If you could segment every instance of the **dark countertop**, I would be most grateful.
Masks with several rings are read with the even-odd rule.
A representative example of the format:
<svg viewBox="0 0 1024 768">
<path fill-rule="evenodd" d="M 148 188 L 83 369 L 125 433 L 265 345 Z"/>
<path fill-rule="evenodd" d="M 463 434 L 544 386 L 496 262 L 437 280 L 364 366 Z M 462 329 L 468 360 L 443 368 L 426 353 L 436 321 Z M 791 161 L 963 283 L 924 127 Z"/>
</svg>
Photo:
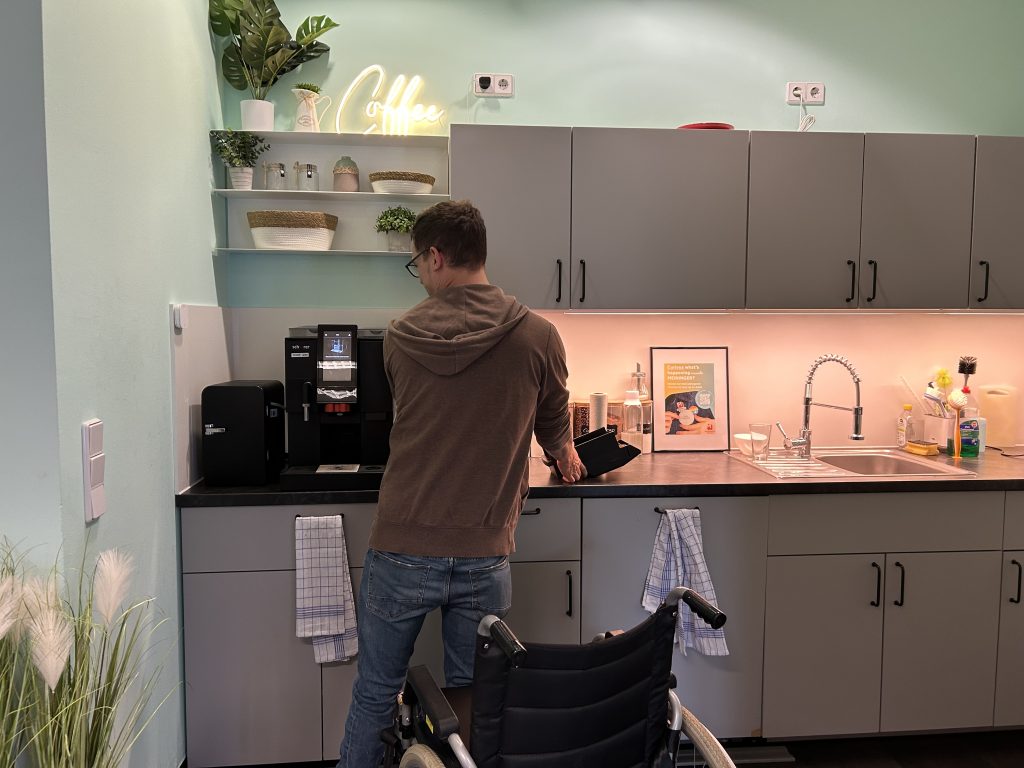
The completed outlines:
<svg viewBox="0 0 1024 768">
<path fill-rule="evenodd" d="M 568 486 L 553 478 L 549 469 L 538 459 L 532 459 L 530 469 L 530 498 L 684 497 L 707 496 L 749 496 L 818 493 L 1024 490 L 1024 458 L 1009 458 L 989 448 L 979 460 L 962 460 L 960 467 L 976 472 L 976 476 L 792 478 L 779 479 L 721 452 L 654 453 L 638 457 L 626 466 L 598 478 Z M 277 486 L 211 488 L 201 482 L 175 497 L 177 507 L 196 507 L 362 503 L 377 502 L 377 491 L 286 491 Z M 953 460 L 941 455 L 931 460 L 952 466 Z"/>
</svg>

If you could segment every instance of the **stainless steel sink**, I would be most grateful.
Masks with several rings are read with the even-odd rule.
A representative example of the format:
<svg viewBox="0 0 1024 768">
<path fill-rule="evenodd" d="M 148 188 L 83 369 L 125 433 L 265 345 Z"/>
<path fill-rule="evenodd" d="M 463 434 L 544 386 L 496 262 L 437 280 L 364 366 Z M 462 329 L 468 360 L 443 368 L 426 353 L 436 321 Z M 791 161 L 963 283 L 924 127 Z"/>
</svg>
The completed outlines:
<svg viewBox="0 0 1024 768">
<path fill-rule="evenodd" d="M 948 464 L 946 457 L 920 457 L 894 449 L 882 448 L 823 448 L 809 457 L 798 456 L 788 451 L 772 451 L 765 462 L 757 462 L 736 452 L 730 452 L 729 455 L 778 478 L 803 477 L 823 478 L 876 477 L 915 477 L 974 476 L 975 472 Z"/>
</svg>

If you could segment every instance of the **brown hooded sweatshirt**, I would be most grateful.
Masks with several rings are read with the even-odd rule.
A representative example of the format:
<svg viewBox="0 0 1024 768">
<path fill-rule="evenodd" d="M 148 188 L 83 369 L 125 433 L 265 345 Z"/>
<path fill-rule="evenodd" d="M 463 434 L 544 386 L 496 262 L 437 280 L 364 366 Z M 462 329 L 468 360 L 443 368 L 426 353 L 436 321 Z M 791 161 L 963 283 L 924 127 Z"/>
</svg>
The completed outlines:
<svg viewBox="0 0 1024 768">
<path fill-rule="evenodd" d="M 504 555 L 514 551 L 514 530 L 527 492 L 530 436 L 534 431 L 541 446 L 552 454 L 563 448 L 570 436 L 565 350 L 555 327 L 494 285 L 474 284 L 442 289 L 390 324 L 384 343 L 384 359 L 396 406 L 390 441 L 390 457 L 383 478 L 369 546 L 377 550 L 424 556 L 473 557 Z"/>
</svg>

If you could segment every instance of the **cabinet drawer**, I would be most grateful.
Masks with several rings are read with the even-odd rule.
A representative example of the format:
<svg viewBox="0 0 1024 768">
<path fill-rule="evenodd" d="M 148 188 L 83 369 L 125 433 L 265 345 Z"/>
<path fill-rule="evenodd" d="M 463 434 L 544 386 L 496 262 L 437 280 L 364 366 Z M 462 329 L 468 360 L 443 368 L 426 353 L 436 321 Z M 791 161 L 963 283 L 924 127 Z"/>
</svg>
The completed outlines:
<svg viewBox="0 0 1024 768">
<path fill-rule="evenodd" d="M 526 499 L 515 535 L 516 550 L 510 557 L 510 561 L 559 561 L 580 559 L 581 520 L 581 499 L 544 499 L 540 500 Z"/>
<path fill-rule="evenodd" d="M 1004 493 L 972 491 L 875 494 L 819 494 L 770 497 L 768 555 L 851 553 L 897 551 L 906 552 L 972 550 L 998 550 L 1002 545 Z"/>
<path fill-rule="evenodd" d="M 1024 492 L 1014 491 L 1006 493 L 1005 517 L 1004 549 L 1011 550 L 1019 550 L 1024 549 Z"/>
<path fill-rule="evenodd" d="M 363 563 L 375 508 L 375 504 L 353 504 L 349 505 L 294 505 L 203 508 L 189 507 L 181 509 L 181 553 L 183 573 L 295 570 L 294 522 L 296 516 L 322 516 L 343 514 L 347 548 L 351 567 L 360 567 Z"/>
</svg>

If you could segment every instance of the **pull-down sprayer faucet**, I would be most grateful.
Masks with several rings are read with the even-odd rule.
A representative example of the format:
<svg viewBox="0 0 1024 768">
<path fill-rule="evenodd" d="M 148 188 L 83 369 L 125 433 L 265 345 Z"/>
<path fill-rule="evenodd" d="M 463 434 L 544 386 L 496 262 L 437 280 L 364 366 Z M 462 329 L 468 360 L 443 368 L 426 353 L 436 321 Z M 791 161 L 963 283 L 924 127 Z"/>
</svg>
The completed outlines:
<svg viewBox="0 0 1024 768">
<path fill-rule="evenodd" d="M 849 436 L 849 440 L 864 440 L 861 432 L 863 411 L 860 398 L 860 378 L 854 367 L 846 357 L 834 354 L 826 354 L 819 357 L 813 362 L 806 379 L 803 403 L 804 407 L 803 422 L 799 438 L 790 439 L 783 428 L 781 422 L 775 422 L 784 438 L 786 447 L 798 449 L 799 455 L 809 457 L 811 453 L 811 434 L 810 423 L 811 405 L 853 412 L 853 433 Z M 853 380 L 855 388 L 855 406 L 849 407 L 812 402 L 812 382 L 817 369 L 826 362 L 837 362 L 847 369 Z"/>
</svg>

